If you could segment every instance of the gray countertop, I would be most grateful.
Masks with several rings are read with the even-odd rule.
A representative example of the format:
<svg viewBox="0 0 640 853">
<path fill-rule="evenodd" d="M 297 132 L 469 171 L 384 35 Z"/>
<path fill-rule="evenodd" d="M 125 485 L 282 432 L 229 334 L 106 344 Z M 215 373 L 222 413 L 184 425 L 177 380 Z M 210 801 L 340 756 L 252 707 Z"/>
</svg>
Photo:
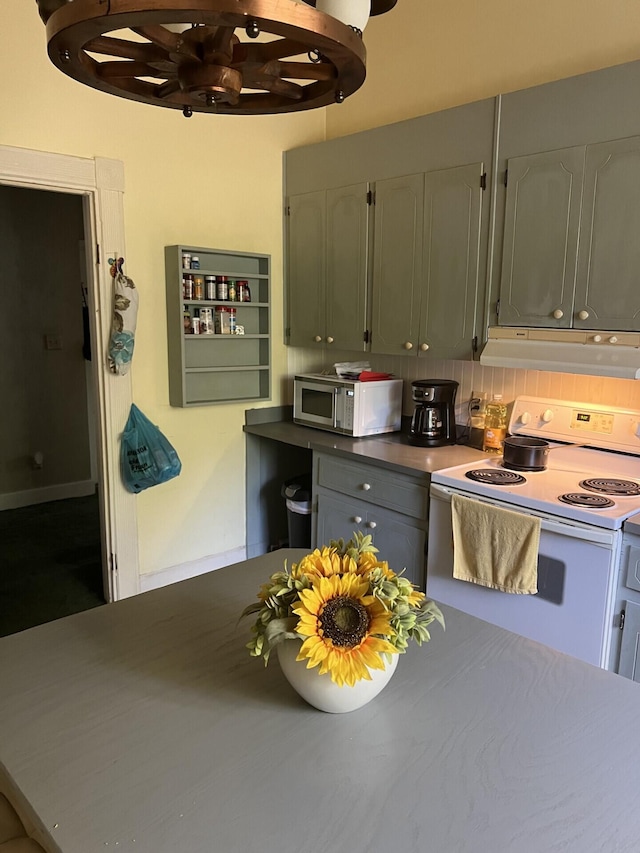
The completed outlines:
<svg viewBox="0 0 640 853">
<path fill-rule="evenodd" d="M 9 781 L 63 853 L 372 853 L 438 851 L 445 853 L 619 853 L 639 850 L 640 814 L 637 808 L 639 685 L 581 662 L 446 607 L 447 632 L 435 625 L 431 642 L 404 655 L 389 686 L 367 706 L 344 716 L 324 714 L 306 705 L 286 682 L 275 659 L 267 668 L 245 651 L 251 619 L 238 623 L 238 615 L 268 575 L 304 552 L 277 551 L 256 559 L 0 639 L 0 765 Z"/>
<path fill-rule="evenodd" d="M 245 425 L 244 431 L 250 434 L 280 442 L 319 451 L 325 451 L 363 461 L 370 461 L 383 467 L 398 469 L 411 473 L 428 473 L 486 457 L 480 450 L 464 445 L 455 445 L 431 448 L 410 446 L 404 433 L 398 432 L 362 438 L 353 438 L 321 430 L 300 426 L 288 420 L 268 423 Z"/>
</svg>

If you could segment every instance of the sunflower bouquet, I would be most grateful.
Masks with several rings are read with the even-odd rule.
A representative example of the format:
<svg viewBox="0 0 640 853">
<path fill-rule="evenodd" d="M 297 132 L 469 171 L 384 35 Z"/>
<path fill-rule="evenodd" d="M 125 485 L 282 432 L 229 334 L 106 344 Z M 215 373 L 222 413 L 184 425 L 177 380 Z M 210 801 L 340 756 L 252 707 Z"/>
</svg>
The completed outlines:
<svg viewBox="0 0 640 853">
<path fill-rule="evenodd" d="M 407 579 L 390 569 L 387 562 L 377 559 L 371 536 L 356 532 L 347 544 L 341 539 L 305 555 L 300 562 L 273 574 L 259 590 L 258 601 L 246 607 L 241 616 L 257 614 L 248 648 L 251 655 L 264 658 L 266 666 L 272 649 L 286 639 L 300 639 L 302 644 L 296 660 L 307 661 L 307 668 L 319 667 L 319 674 L 328 673 L 335 684 L 352 686 L 362 679 L 371 680 L 370 670 L 384 670 L 392 655 L 405 652 L 411 639 L 420 645 L 430 639 L 428 627 L 435 619 L 445 628 L 441 610 Z"/>
</svg>

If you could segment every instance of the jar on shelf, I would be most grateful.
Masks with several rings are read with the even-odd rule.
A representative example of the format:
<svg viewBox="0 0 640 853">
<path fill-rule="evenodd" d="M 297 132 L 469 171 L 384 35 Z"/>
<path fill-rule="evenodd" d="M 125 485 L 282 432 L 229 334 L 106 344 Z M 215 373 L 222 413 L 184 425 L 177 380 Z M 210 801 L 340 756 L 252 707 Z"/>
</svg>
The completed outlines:
<svg viewBox="0 0 640 853">
<path fill-rule="evenodd" d="M 192 258 L 191 254 L 187 253 L 182 253 L 182 265 L 183 269 L 191 269 Z"/>
<path fill-rule="evenodd" d="M 230 316 L 229 317 L 229 334 L 235 334 L 237 325 L 236 320 L 236 316 L 237 308 L 230 308 L 229 311 Z"/>
<path fill-rule="evenodd" d="M 191 334 L 192 329 L 191 326 L 191 314 L 187 306 L 184 306 L 183 317 L 183 328 L 184 334 Z"/>
<path fill-rule="evenodd" d="M 228 285 L 228 300 L 234 302 L 232 301 L 236 301 L 237 293 L 235 280 L 229 280 Z"/>
<path fill-rule="evenodd" d="M 201 329 L 200 322 L 200 317 L 198 309 L 196 309 L 192 318 L 191 324 L 192 328 L 192 334 L 196 335 L 201 333 Z"/>
<path fill-rule="evenodd" d="M 194 254 L 191 258 L 191 269 L 198 270 L 200 269 L 200 260 L 198 256 Z"/>
<path fill-rule="evenodd" d="M 216 281 L 215 276 L 205 275 L 204 279 L 205 283 L 205 299 L 212 301 L 216 299 Z"/>
<path fill-rule="evenodd" d="M 183 278 L 183 298 L 187 300 L 193 299 L 193 275 L 184 275 Z"/>
<path fill-rule="evenodd" d="M 251 302 L 251 294 L 248 282 L 247 280 L 238 280 L 236 283 L 237 293 L 238 291 L 237 298 L 239 302 Z"/>
<path fill-rule="evenodd" d="M 225 306 L 216 306 L 215 310 L 214 325 L 215 334 L 230 334 L 230 310 Z"/>
<path fill-rule="evenodd" d="M 228 281 L 226 276 L 216 276 L 216 292 L 217 300 L 224 301 L 228 300 Z"/>
<path fill-rule="evenodd" d="M 207 334 L 213 334 L 213 313 L 211 308 L 200 308 L 200 333 L 204 335 Z"/>
<path fill-rule="evenodd" d="M 193 277 L 193 298 L 196 300 L 202 300 L 204 297 L 204 280 L 203 276 L 197 275 Z"/>
</svg>

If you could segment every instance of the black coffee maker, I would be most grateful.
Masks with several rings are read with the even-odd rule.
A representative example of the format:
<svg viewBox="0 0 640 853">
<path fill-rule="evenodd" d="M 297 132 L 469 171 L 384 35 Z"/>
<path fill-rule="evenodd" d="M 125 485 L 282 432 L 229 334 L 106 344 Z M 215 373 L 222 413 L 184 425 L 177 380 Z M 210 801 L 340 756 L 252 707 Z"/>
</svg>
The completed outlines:
<svg viewBox="0 0 640 853">
<path fill-rule="evenodd" d="M 412 396 L 415 403 L 415 407 L 411 421 L 408 439 L 410 444 L 432 447 L 456 444 L 456 429 L 454 403 L 459 384 L 452 380 L 417 380 L 412 383 Z"/>
</svg>

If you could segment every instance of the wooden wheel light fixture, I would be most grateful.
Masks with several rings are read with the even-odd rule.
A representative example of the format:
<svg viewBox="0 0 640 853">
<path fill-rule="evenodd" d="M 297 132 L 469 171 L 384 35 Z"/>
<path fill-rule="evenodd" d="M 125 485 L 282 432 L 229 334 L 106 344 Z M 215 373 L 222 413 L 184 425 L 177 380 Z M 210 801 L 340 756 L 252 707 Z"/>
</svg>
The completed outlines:
<svg viewBox="0 0 640 853">
<path fill-rule="evenodd" d="M 62 72 L 87 85 L 115 95 L 163 107 L 182 110 L 187 117 L 196 112 L 245 115 L 282 113 L 326 106 L 344 100 L 361 86 L 366 76 L 366 54 L 360 30 L 316 8 L 316 0 L 37 0 L 40 15 L 46 25 L 49 58 Z M 380 14 L 394 7 L 396 0 L 371 0 L 371 14 Z M 327 0 L 317 0 L 320 7 Z"/>
</svg>

